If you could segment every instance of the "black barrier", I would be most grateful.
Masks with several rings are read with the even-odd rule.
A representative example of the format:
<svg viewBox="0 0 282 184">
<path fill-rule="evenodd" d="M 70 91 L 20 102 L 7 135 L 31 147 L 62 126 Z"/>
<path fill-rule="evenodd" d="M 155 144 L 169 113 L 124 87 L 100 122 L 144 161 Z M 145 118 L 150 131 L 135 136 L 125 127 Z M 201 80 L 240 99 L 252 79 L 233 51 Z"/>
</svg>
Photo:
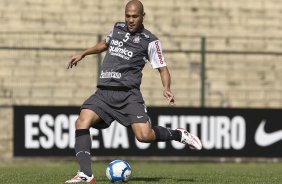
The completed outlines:
<svg viewBox="0 0 282 184">
<path fill-rule="evenodd" d="M 148 112 L 151 118 L 153 125 L 165 126 L 174 129 L 182 127 L 199 136 L 203 143 L 203 150 L 199 151 L 191 150 L 184 145 L 175 141 L 155 143 L 150 144 L 146 143 L 141 143 L 136 140 L 130 130 L 115 122 L 107 129 L 100 131 L 91 128 L 92 144 L 92 155 L 99 156 L 116 156 L 120 155 L 127 156 L 195 156 L 234 157 L 282 157 L 282 110 L 276 109 L 242 109 L 196 108 L 171 108 L 149 107 Z M 56 107 L 14 106 L 14 156 L 74 156 L 74 124 L 79 112 L 79 107 Z"/>
</svg>

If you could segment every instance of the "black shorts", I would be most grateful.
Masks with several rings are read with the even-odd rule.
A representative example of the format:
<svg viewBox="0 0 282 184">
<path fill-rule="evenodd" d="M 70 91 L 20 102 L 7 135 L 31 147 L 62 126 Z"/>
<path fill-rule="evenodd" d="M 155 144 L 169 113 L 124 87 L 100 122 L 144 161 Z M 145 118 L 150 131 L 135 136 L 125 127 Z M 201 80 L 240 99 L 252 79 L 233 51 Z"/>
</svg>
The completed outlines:
<svg viewBox="0 0 282 184">
<path fill-rule="evenodd" d="M 103 121 L 103 122 L 93 125 L 93 128 L 100 129 L 109 127 L 111 123 L 115 120 L 121 124 L 127 127 L 133 123 L 141 123 L 149 121 L 150 119 L 147 113 L 146 106 L 144 105 L 144 101 L 140 90 L 136 89 L 121 90 L 103 89 L 98 88 L 98 90 L 91 96 L 87 99 L 81 107 L 81 109 L 89 109 L 95 112 Z"/>
</svg>

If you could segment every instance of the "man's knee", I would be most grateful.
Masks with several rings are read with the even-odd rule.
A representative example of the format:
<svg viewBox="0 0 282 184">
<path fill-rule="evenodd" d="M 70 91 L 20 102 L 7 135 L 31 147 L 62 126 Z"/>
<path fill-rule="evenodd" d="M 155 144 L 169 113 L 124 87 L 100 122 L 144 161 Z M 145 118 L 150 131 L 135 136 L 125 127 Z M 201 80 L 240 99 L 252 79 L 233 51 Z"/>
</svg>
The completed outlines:
<svg viewBox="0 0 282 184">
<path fill-rule="evenodd" d="M 86 118 L 79 116 L 75 123 L 76 129 L 89 129 L 91 126 L 91 121 Z"/>
<path fill-rule="evenodd" d="M 93 124 L 98 122 L 100 121 L 100 117 L 93 111 L 88 109 L 82 109 L 78 118 L 75 123 L 76 129 L 89 129 Z"/>
<path fill-rule="evenodd" d="M 142 131 L 140 132 L 136 135 L 135 135 L 137 140 L 140 142 L 147 143 L 153 142 L 155 139 L 155 137 L 152 131 L 148 131 L 146 132 Z"/>
<path fill-rule="evenodd" d="M 154 142 L 156 138 L 155 135 L 154 131 L 153 131 L 149 122 L 145 122 L 147 123 L 135 123 L 131 125 L 133 131 L 137 140 L 140 142 L 149 143 Z"/>
</svg>

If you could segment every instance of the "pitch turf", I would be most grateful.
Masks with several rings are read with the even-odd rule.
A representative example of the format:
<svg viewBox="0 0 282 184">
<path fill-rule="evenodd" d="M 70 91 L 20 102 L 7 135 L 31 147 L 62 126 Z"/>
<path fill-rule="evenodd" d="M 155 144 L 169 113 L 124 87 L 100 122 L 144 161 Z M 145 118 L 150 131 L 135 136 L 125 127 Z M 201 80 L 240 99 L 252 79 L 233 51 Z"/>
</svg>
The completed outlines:
<svg viewBox="0 0 282 184">
<path fill-rule="evenodd" d="M 172 184 L 176 183 L 195 184 L 219 184 L 223 183 L 234 184 L 282 184 L 282 163 L 200 163 L 194 163 L 156 162 L 137 162 L 129 161 L 130 164 L 133 170 L 133 174 L 129 184 L 139 184 L 143 183 L 150 184 Z M 0 164 L 0 184 L 41 184 L 45 183 L 52 184 L 62 183 L 73 176 L 78 168 L 77 164 L 74 162 L 67 162 L 51 163 L 45 162 L 37 163 L 24 163 Z M 110 183 L 105 176 L 106 162 L 98 162 L 93 164 L 93 168 L 97 180 L 97 184 L 108 184 Z"/>
</svg>

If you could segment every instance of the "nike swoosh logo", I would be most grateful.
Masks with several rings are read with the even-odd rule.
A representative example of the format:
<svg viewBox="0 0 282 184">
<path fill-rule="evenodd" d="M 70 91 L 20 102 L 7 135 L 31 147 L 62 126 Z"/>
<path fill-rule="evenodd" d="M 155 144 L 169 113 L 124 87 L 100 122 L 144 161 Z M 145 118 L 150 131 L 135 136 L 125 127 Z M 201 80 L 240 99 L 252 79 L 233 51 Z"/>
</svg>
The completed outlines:
<svg viewBox="0 0 282 184">
<path fill-rule="evenodd" d="M 138 119 L 144 117 L 142 116 L 137 116 Z"/>
<path fill-rule="evenodd" d="M 265 128 L 266 120 L 263 120 L 258 127 L 255 134 L 255 141 L 257 145 L 264 147 L 271 145 L 281 140 L 282 140 L 282 130 L 280 130 L 273 132 L 269 133 L 265 132 Z"/>
</svg>

